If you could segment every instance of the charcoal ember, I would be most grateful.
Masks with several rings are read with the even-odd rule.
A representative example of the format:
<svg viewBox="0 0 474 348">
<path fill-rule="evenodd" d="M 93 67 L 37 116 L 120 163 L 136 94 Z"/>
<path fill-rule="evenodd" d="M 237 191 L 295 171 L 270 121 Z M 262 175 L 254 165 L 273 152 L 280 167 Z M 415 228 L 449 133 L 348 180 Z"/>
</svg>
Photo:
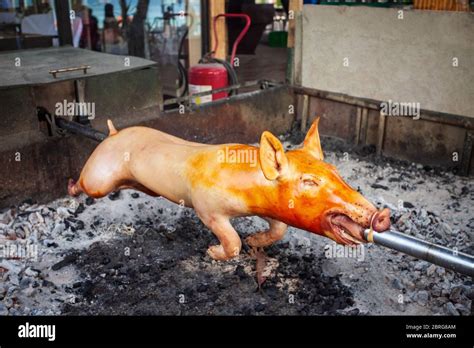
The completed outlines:
<svg viewBox="0 0 474 348">
<path fill-rule="evenodd" d="M 55 271 L 59 270 L 73 263 L 77 260 L 78 255 L 75 253 L 70 253 L 72 254 L 67 255 L 64 259 L 59 262 L 55 264 L 50 268 L 54 271 Z"/>
<path fill-rule="evenodd" d="M 84 229 L 85 225 L 83 221 L 81 220 L 76 220 L 76 222 L 75 226 L 76 230 L 80 230 Z"/>
<path fill-rule="evenodd" d="M 94 198 L 91 197 L 87 197 L 85 200 L 85 204 L 88 206 L 93 205 L 95 202 Z"/>
<path fill-rule="evenodd" d="M 80 203 L 76 209 L 74 213 L 77 217 L 78 214 L 80 214 L 85 211 L 85 207 L 84 204 Z"/>
<path fill-rule="evenodd" d="M 120 198 L 121 194 L 121 191 L 115 191 L 108 195 L 108 198 L 113 201 L 114 201 Z"/>
<path fill-rule="evenodd" d="M 196 289 L 198 293 L 202 293 L 208 291 L 209 287 L 209 285 L 204 283 L 200 284 L 199 284 Z"/>
<path fill-rule="evenodd" d="M 151 267 L 150 265 L 143 265 L 139 267 L 139 272 L 142 273 L 148 273 L 150 271 Z"/>
<path fill-rule="evenodd" d="M 265 310 L 266 307 L 264 303 L 259 303 L 261 302 L 257 303 L 254 307 L 254 310 L 257 312 L 261 312 Z"/>
<path fill-rule="evenodd" d="M 387 186 L 375 183 L 370 186 L 375 189 L 389 190 L 389 186 L 388 188 Z"/>
<path fill-rule="evenodd" d="M 247 273 L 244 271 L 244 267 L 242 265 L 238 265 L 235 270 L 234 273 L 236 275 L 241 279 L 248 277 Z"/>
</svg>

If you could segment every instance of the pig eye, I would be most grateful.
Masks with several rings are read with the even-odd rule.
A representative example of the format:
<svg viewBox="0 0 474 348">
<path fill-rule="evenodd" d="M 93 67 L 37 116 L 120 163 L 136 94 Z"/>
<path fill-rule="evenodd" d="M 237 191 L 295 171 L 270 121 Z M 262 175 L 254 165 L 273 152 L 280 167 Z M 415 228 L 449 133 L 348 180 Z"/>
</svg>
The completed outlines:
<svg viewBox="0 0 474 348">
<path fill-rule="evenodd" d="M 311 176 L 304 176 L 302 177 L 301 178 L 302 184 L 307 187 L 317 187 L 319 184 L 316 178 L 315 178 Z"/>
</svg>

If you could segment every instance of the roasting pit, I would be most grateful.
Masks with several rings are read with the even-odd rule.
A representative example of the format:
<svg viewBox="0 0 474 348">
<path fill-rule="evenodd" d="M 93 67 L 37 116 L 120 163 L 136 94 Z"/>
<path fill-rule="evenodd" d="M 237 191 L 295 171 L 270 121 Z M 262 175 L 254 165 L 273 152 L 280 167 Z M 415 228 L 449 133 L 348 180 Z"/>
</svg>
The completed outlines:
<svg viewBox="0 0 474 348">
<path fill-rule="evenodd" d="M 328 239 L 292 228 L 284 240 L 266 250 L 269 257 L 267 280 L 259 293 L 255 277 L 255 263 L 246 249 L 236 261 L 214 262 L 203 252 L 215 238 L 200 222 L 193 211 L 170 203 L 161 198 L 153 198 L 131 191 L 123 191 L 100 200 L 64 197 L 45 204 L 21 203 L 0 214 L 2 238 L 11 238 L 13 243 L 38 237 L 38 261 L 0 260 L 2 283 L 0 287 L 0 313 L 5 314 L 224 314 L 327 314 L 331 315 L 398 314 L 428 314 L 469 315 L 472 311 L 472 279 L 416 259 L 373 245 L 367 246 L 353 257 L 329 255 L 335 248 Z M 456 176 L 451 173 L 416 164 L 391 161 L 375 156 L 371 147 L 350 148 L 337 140 L 326 138 L 322 140 L 327 160 L 336 165 L 344 178 L 375 203 L 390 207 L 395 228 L 405 233 L 473 254 L 474 221 L 470 209 L 474 200 L 472 179 Z M 251 217 L 234 220 L 235 227 L 243 236 L 265 227 L 263 221 Z M 285 146 L 290 147 L 301 142 L 301 133 L 295 129 L 285 137 Z"/>
<path fill-rule="evenodd" d="M 132 67 L 123 66 L 123 58 L 65 48 L 19 52 L 24 61 L 40 55 L 38 67 L 28 64 L 28 71 L 6 69 L 6 78 L 1 85 L 0 103 L 5 106 L 0 119 L 0 228 L 4 257 L 0 258 L 0 314 L 187 314 L 284 314 L 364 315 L 369 314 L 431 314 L 468 315 L 472 313 L 472 278 L 371 244 L 351 251 L 339 248 L 328 239 L 292 228 L 284 240 L 266 250 L 269 257 L 263 287 L 258 290 L 255 274 L 255 262 L 247 247 L 238 259 L 227 262 L 213 262 L 203 251 L 216 241 L 192 211 L 175 205 L 161 198 L 152 198 L 136 192 L 124 191 L 100 200 L 66 197 L 67 179 L 75 177 L 94 147 L 94 141 L 70 133 L 85 134 L 79 127 L 87 127 L 88 138 L 103 140 L 107 119 L 111 118 L 119 129 L 133 125 L 144 125 L 190 140 L 206 143 L 256 142 L 264 130 L 283 135 L 287 148 L 299 145 L 310 122 L 318 115 L 322 120 L 321 134 L 332 136 L 322 139 L 327 161 L 336 165 L 343 177 L 371 201 L 392 211 L 392 224 L 398 231 L 473 255 L 474 219 L 470 210 L 474 200 L 473 179 L 454 175 L 473 173 L 472 122 L 469 117 L 421 109 L 419 119 L 387 117 L 381 113 L 379 101 L 264 80 L 228 87 L 239 91 L 237 95 L 201 106 L 192 105 L 186 97 L 162 101 L 160 80 L 154 63 L 137 58 Z M 63 117 L 54 113 L 55 102 L 96 102 L 96 117 L 82 125 L 79 116 Z M 265 228 L 265 223 L 257 218 L 238 218 L 233 222 L 242 237 Z M 90 66 L 86 72 L 73 70 L 53 76 L 50 71 L 67 67 L 58 65 L 62 58 L 65 65 Z M 6 64 L 15 58 L 11 53 L 2 56 Z M 384 155 L 407 161 L 388 160 Z M 21 259 L 15 258 L 15 251 L 22 253 Z M 422 138 L 416 132 L 426 132 Z"/>
</svg>

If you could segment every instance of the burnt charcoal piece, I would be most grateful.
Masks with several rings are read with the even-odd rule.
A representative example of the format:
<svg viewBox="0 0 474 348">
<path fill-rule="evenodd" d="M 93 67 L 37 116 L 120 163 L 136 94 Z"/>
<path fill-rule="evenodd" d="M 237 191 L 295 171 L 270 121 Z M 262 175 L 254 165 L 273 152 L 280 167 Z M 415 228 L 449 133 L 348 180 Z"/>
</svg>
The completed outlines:
<svg viewBox="0 0 474 348">
<path fill-rule="evenodd" d="M 94 198 L 90 197 L 87 197 L 85 201 L 85 203 L 88 207 L 89 206 L 95 203 L 95 202 Z"/>
<path fill-rule="evenodd" d="M 57 263 L 51 267 L 53 271 L 56 271 L 73 263 L 77 260 L 78 256 L 76 253 L 72 253 L 72 254 L 67 255 L 63 260 Z"/>
<path fill-rule="evenodd" d="M 80 213 L 84 212 L 85 209 L 84 204 L 80 203 L 75 212 L 74 213 L 75 215 L 82 214 Z"/>
<path fill-rule="evenodd" d="M 113 201 L 114 201 L 120 198 L 120 191 L 115 191 L 108 195 L 108 198 Z"/>
<path fill-rule="evenodd" d="M 374 183 L 374 184 L 371 185 L 372 188 L 377 189 L 389 190 L 390 189 L 386 186 L 379 184 Z"/>
</svg>

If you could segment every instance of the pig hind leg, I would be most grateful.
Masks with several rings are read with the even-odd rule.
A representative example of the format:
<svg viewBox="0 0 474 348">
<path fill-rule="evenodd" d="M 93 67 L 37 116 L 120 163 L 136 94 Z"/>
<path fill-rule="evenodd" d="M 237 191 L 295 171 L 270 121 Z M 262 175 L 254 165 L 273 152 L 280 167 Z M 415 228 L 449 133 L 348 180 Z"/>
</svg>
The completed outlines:
<svg viewBox="0 0 474 348">
<path fill-rule="evenodd" d="M 81 173 L 81 176 L 77 182 L 72 179 L 69 180 L 68 187 L 68 191 L 69 195 L 73 196 L 77 196 L 83 192 L 89 196 L 95 198 L 101 198 L 114 191 L 118 189 L 118 182 L 114 180 L 109 180 L 102 178 L 98 180 L 89 178 L 86 175 L 86 179 Z"/>
<path fill-rule="evenodd" d="M 269 222 L 269 227 L 267 231 L 259 232 L 251 236 L 247 237 L 245 241 L 249 245 L 253 247 L 266 247 L 283 238 L 287 230 L 287 224 L 279 221 L 268 218 L 263 218 Z"/>
<path fill-rule="evenodd" d="M 132 189 L 137 190 L 154 197 L 160 196 L 159 195 L 137 182 L 130 180 L 121 180 L 113 177 L 103 178 L 96 178 L 81 174 L 80 179 L 76 182 L 70 178 L 68 185 L 68 191 L 71 196 L 77 196 L 82 192 L 86 193 L 89 197 L 99 198 L 103 197 L 114 191 L 122 189 Z"/>
<path fill-rule="evenodd" d="M 113 168 L 104 167 L 104 163 L 100 163 L 96 157 L 88 161 L 83 169 L 77 182 L 70 180 L 68 186 L 69 195 L 76 196 L 83 192 L 89 196 L 95 198 L 100 198 L 120 188 L 123 183 L 125 183 L 120 170 Z"/>
</svg>

